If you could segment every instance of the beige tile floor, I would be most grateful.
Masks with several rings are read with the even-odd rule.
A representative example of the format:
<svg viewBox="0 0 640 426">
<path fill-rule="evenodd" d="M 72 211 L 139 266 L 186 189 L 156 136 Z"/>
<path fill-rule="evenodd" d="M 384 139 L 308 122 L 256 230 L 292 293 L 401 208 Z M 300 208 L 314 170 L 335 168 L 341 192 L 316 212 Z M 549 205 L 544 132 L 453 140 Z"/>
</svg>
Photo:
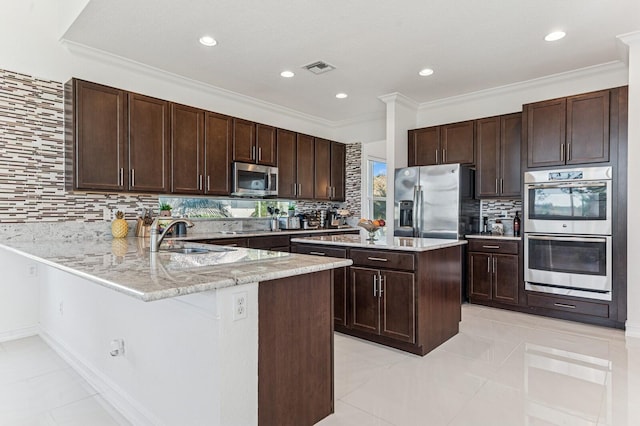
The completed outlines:
<svg viewBox="0 0 640 426">
<path fill-rule="evenodd" d="M 570 425 L 625 426 L 640 425 L 640 341 L 625 338 L 620 331 L 470 305 L 464 305 L 460 333 L 425 357 L 419 357 L 339 334 L 335 337 L 336 413 L 320 422 L 320 426 L 411 425 L 480 425 L 484 426 L 551 425 Z M 81 426 L 130 425 L 37 336 L 0 344 L 0 425 L 37 426 L 77 425 Z"/>
</svg>

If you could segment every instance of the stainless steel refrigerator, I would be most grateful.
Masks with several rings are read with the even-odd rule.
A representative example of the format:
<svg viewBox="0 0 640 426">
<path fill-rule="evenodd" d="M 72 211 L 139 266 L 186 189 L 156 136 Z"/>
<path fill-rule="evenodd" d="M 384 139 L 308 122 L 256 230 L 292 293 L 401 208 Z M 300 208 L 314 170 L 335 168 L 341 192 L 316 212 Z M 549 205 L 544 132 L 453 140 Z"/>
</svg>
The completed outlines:
<svg viewBox="0 0 640 426">
<path fill-rule="evenodd" d="M 474 171 L 458 164 L 441 165 L 401 168 L 395 170 L 395 186 L 394 190 L 395 202 L 394 236 L 433 238 L 458 239 L 467 234 L 479 232 L 480 201 L 474 198 Z"/>
</svg>

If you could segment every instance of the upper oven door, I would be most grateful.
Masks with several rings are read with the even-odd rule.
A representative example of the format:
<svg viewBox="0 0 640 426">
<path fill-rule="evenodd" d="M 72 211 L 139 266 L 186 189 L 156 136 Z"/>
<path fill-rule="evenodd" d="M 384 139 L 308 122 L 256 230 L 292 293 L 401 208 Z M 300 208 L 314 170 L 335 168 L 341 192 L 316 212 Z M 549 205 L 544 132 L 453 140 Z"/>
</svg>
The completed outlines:
<svg viewBox="0 0 640 426">
<path fill-rule="evenodd" d="M 611 235 L 611 180 L 601 180 L 599 181 L 556 182 L 542 183 L 531 183 L 525 185 L 525 232 L 534 232 L 594 235 Z"/>
</svg>

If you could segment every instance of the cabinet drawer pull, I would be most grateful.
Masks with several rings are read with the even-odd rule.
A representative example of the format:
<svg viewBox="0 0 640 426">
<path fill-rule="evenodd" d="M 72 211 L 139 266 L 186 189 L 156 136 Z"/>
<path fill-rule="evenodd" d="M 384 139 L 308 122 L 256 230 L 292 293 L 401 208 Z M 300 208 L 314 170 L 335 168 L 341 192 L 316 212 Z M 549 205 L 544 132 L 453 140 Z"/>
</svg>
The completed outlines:
<svg viewBox="0 0 640 426">
<path fill-rule="evenodd" d="M 367 259 L 373 261 L 377 261 L 386 262 L 389 260 L 385 258 L 373 257 L 368 257 Z"/>
<path fill-rule="evenodd" d="M 498 245 L 484 245 L 481 247 L 488 249 L 500 249 L 500 246 Z"/>
<path fill-rule="evenodd" d="M 561 307 L 565 308 L 576 309 L 576 307 L 577 306 L 568 304 L 560 303 L 554 303 L 554 306 Z"/>
<path fill-rule="evenodd" d="M 321 256 L 325 256 L 326 254 L 324 252 L 310 251 L 309 254 L 317 255 Z"/>
</svg>

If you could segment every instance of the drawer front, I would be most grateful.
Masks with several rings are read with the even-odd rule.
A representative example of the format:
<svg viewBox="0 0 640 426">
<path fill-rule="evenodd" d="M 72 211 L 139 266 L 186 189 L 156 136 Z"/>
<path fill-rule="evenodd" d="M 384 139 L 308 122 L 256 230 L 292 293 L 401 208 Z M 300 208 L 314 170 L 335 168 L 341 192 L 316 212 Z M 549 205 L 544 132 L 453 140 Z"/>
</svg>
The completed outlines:
<svg viewBox="0 0 640 426">
<path fill-rule="evenodd" d="M 264 249 L 268 249 L 274 247 L 283 247 L 289 245 L 289 235 L 282 235 L 280 236 L 271 236 L 249 237 L 248 240 L 248 248 Z"/>
<path fill-rule="evenodd" d="M 477 240 L 469 240 L 469 251 L 477 251 L 491 253 L 514 254 L 518 254 L 519 250 L 519 243 L 516 241 L 494 240 Z"/>
<path fill-rule="evenodd" d="M 400 270 L 413 271 L 415 270 L 415 258 L 413 253 L 402 253 L 378 250 L 352 249 L 350 252 L 350 256 L 355 265 L 372 266 L 378 268 L 396 269 Z"/>
<path fill-rule="evenodd" d="M 306 254 L 321 256 L 324 256 L 340 258 L 347 258 L 347 250 L 342 248 L 330 247 L 320 245 L 298 244 L 295 247 L 295 253 Z"/>
<path fill-rule="evenodd" d="M 527 294 L 528 306 L 551 309 L 564 312 L 595 316 L 605 318 L 609 318 L 609 308 L 608 304 L 595 302 L 579 301 L 563 298 L 534 294 Z"/>
</svg>

